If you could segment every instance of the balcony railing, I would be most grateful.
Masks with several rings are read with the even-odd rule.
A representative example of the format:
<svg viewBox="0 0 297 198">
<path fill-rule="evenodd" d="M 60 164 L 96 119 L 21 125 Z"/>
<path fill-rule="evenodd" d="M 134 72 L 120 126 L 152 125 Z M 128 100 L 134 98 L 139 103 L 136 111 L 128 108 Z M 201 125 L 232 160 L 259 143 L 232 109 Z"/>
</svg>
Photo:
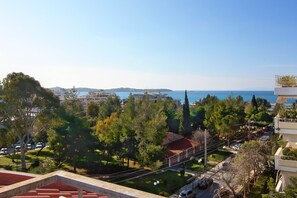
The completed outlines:
<svg viewBox="0 0 297 198">
<path fill-rule="evenodd" d="M 277 75 L 276 78 L 276 86 L 279 87 L 297 87 L 297 76 L 289 75 Z"/>
<path fill-rule="evenodd" d="M 297 119 L 293 119 L 289 118 L 279 117 L 279 115 L 274 118 L 275 133 L 284 133 L 293 134 L 297 134 Z"/>
<path fill-rule="evenodd" d="M 279 118 L 279 121 L 282 122 L 293 122 L 297 123 L 297 119 L 287 118 Z"/>
<path fill-rule="evenodd" d="M 287 156 L 283 155 L 283 149 L 281 148 L 279 148 L 276 153 L 275 156 L 275 165 L 276 169 L 290 171 L 297 171 L 297 161 L 296 159 L 291 157 L 292 156 Z"/>
</svg>

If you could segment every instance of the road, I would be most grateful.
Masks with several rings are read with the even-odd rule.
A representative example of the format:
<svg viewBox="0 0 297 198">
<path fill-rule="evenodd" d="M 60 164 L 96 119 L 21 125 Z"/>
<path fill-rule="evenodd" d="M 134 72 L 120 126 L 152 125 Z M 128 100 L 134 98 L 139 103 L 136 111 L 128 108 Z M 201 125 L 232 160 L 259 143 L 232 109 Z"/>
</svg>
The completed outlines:
<svg viewBox="0 0 297 198">
<path fill-rule="evenodd" d="M 196 180 L 190 184 L 183 187 L 181 190 L 188 190 L 193 189 L 193 190 L 196 194 L 196 198 L 213 198 L 216 193 L 216 191 L 222 187 L 223 187 L 229 190 L 229 189 L 221 177 L 224 170 L 220 169 L 222 163 L 226 162 L 228 163 L 232 163 L 232 158 L 230 157 L 224 161 L 216 165 L 215 167 L 199 176 L 199 178 L 207 177 L 208 178 L 212 178 L 213 180 L 213 184 L 206 189 L 204 190 L 200 190 L 197 186 L 197 184 L 198 180 Z M 170 196 L 173 197 L 177 197 L 177 195 L 173 195 L 175 196 Z"/>
</svg>

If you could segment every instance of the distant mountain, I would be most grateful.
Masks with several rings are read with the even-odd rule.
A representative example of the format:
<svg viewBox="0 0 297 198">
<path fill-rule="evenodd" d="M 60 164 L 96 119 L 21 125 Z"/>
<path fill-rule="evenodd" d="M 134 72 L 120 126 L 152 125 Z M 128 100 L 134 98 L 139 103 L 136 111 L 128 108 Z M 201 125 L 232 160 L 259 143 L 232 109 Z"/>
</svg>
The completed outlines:
<svg viewBox="0 0 297 198">
<path fill-rule="evenodd" d="M 89 88 L 79 87 L 78 88 L 74 88 L 79 92 L 93 92 L 102 91 L 102 89 Z M 54 87 L 49 89 L 53 90 L 51 91 L 63 93 L 68 89 L 72 89 L 70 88 Z"/>
<path fill-rule="evenodd" d="M 145 91 L 152 92 L 170 92 L 173 90 L 167 89 L 145 89 L 127 88 L 119 88 L 105 89 L 87 88 L 83 87 L 79 87 L 75 89 L 79 92 L 96 92 L 100 91 L 117 92 L 147 92 Z M 61 93 L 66 92 L 64 91 L 70 88 L 54 87 L 50 89 L 56 92 L 60 92 Z"/>
<path fill-rule="evenodd" d="M 104 91 L 117 92 L 146 92 L 144 91 L 153 92 L 170 92 L 173 90 L 167 89 L 144 89 L 128 88 L 115 88 L 111 89 L 107 89 Z"/>
</svg>

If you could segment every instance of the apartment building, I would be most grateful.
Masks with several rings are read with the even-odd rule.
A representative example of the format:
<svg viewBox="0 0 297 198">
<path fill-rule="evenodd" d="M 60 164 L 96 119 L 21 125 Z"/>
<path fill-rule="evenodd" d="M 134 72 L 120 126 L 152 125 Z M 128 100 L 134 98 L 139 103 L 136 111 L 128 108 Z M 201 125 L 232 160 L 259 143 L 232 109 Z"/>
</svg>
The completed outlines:
<svg viewBox="0 0 297 198">
<path fill-rule="evenodd" d="M 283 192 L 286 187 L 291 183 L 290 178 L 293 177 L 297 177 L 297 157 L 291 154 L 297 152 L 297 118 L 295 113 L 291 113 L 294 111 L 291 109 L 287 109 L 277 115 L 274 119 L 275 129 L 275 133 L 280 135 L 283 141 L 285 141 L 285 146 L 279 148 L 275 154 L 275 169 L 278 170 L 276 192 Z M 289 99 L 297 99 L 297 76 L 276 76 L 276 86 L 274 92 L 278 97 L 278 102 L 284 102 Z"/>
</svg>

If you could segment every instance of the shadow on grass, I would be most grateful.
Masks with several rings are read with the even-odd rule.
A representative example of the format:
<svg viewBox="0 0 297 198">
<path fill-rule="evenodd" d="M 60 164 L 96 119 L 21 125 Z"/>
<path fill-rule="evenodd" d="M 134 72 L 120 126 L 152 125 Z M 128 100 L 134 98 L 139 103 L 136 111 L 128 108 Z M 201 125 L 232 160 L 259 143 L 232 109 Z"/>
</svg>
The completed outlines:
<svg viewBox="0 0 297 198">
<path fill-rule="evenodd" d="M 49 150 L 44 150 L 40 151 L 39 155 L 37 156 L 37 155 L 39 151 L 37 150 L 32 151 L 28 152 L 29 155 L 31 155 L 38 157 L 54 157 L 55 156 L 53 152 Z"/>
</svg>

